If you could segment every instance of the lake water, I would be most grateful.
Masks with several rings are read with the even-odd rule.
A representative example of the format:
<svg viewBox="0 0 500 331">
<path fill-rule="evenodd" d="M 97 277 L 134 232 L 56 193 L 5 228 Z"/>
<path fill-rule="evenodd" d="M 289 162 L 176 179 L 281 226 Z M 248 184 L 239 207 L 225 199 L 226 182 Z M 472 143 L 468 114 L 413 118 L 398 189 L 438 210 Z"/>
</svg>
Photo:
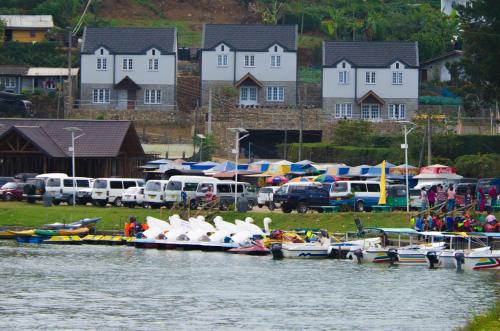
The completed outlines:
<svg viewBox="0 0 500 331">
<path fill-rule="evenodd" d="M 40 329 L 88 329 L 97 330 L 120 329 L 145 330 L 450 330 L 464 324 L 472 313 L 481 311 L 493 303 L 500 295 L 500 272 L 481 272 L 457 273 L 452 270 L 429 270 L 424 267 L 392 267 L 368 264 L 358 265 L 347 261 L 329 260 L 291 260 L 275 261 L 270 257 L 237 256 L 223 253 L 141 250 L 131 247 L 81 246 L 20 246 L 11 242 L 0 242 L 0 277 L 1 281 L 0 312 L 0 330 Z"/>
</svg>

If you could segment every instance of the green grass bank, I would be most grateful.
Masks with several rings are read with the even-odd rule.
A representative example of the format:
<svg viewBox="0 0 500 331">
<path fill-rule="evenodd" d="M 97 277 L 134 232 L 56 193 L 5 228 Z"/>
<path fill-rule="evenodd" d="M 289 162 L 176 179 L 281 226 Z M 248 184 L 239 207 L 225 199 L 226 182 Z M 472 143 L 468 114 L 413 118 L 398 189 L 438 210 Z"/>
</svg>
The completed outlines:
<svg viewBox="0 0 500 331">
<path fill-rule="evenodd" d="M 124 224 L 130 215 L 136 215 L 141 222 L 148 216 L 165 219 L 171 213 L 167 210 L 155 210 L 139 208 L 132 209 L 128 208 L 81 206 L 62 206 L 44 207 L 40 204 L 31 205 L 24 202 L 0 202 L 0 227 L 37 227 L 47 223 L 60 222 L 70 223 L 85 217 L 102 217 L 102 221 L 97 224 L 97 230 L 115 230 L 122 229 Z M 291 229 L 299 227 L 312 227 L 326 229 L 331 232 L 343 232 L 355 230 L 354 218 L 359 217 L 362 221 L 365 227 L 409 227 L 408 219 L 405 213 L 346 213 L 324 214 L 315 213 L 303 214 L 284 214 L 280 212 L 252 212 L 246 213 L 224 212 L 219 212 L 210 215 L 209 219 L 219 215 L 229 222 L 238 219 L 243 219 L 248 216 L 253 218 L 259 226 L 262 226 L 262 221 L 264 217 L 272 218 L 271 229 Z M 191 214 L 198 215 L 199 211 Z"/>
<path fill-rule="evenodd" d="M 475 316 L 467 325 L 459 330 L 464 331 L 500 331 L 500 301 L 497 301 L 496 305 L 490 309 L 480 314 Z"/>
</svg>

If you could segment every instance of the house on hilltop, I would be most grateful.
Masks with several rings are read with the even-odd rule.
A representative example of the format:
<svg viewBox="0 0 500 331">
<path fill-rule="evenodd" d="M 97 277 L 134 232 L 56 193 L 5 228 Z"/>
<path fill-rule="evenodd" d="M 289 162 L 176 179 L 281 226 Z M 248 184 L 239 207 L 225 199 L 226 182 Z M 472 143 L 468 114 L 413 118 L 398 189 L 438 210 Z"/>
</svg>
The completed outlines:
<svg viewBox="0 0 500 331">
<path fill-rule="evenodd" d="M 68 68 L 33 67 L 18 65 L 0 65 L 0 90 L 4 90 L 8 92 L 19 94 L 25 91 L 33 93 L 36 90 L 44 91 L 45 93 L 57 91 L 57 90 L 62 91 L 64 82 L 68 76 Z M 78 68 L 72 68 L 71 71 L 73 82 L 76 87 L 79 70 Z"/>
<path fill-rule="evenodd" d="M 4 22 L 5 26 L 5 34 L 4 39 L 5 41 L 28 42 L 37 42 L 45 40 L 45 36 L 48 30 L 54 27 L 52 15 L 0 15 L 0 20 Z"/>
<path fill-rule="evenodd" d="M 177 54 L 177 34 L 175 28 L 93 28 L 85 27 L 81 48 L 81 69 L 80 104 L 82 108 L 122 110 L 175 110 L 176 90 Z"/>
<path fill-rule="evenodd" d="M 419 68 L 418 47 L 417 43 L 411 42 L 334 42 L 324 41 L 323 46 L 323 70 L 322 87 L 323 108 L 333 114 L 336 119 L 361 119 L 377 121 L 386 119 L 393 120 L 410 119 L 418 107 L 419 83 Z"/>
<path fill-rule="evenodd" d="M 203 105 L 207 105 L 210 90 L 215 92 L 224 88 L 235 89 L 234 103 L 245 106 L 291 106 L 297 103 L 297 54 L 298 34 L 296 25 L 267 25 L 205 24 L 203 28 L 201 59 L 201 96 Z"/>
</svg>

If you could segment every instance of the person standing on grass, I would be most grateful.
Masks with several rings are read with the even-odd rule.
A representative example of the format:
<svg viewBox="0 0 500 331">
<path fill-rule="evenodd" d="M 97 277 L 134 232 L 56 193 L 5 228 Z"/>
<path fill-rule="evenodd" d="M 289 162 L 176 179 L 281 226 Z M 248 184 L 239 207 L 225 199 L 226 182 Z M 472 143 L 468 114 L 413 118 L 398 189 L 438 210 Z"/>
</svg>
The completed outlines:
<svg viewBox="0 0 500 331">
<path fill-rule="evenodd" d="M 489 196 L 491 201 L 491 204 L 490 204 L 492 207 L 496 205 L 497 201 L 497 198 L 498 194 L 495 185 L 492 185 L 489 190 L 488 193 Z"/>
<path fill-rule="evenodd" d="M 449 213 L 455 209 L 455 201 L 456 193 L 454 189 L 452 184 L 451 183 L 447 192 L 447 207 Z"/>
<path fill-rule="evenodd" d="M 436 186 L 432 186 L 429 190 L 427 195 L 428 197 L 429 207 L 432 208 L 434 207 L 436 199 Z"/>
<path fill-rule="evenodd" d="M 427 209 L 428 207 L 428 197 L 427 192 L 424 186 L 421 191 L 421 210 L 423 211 Z"/>
</svg>

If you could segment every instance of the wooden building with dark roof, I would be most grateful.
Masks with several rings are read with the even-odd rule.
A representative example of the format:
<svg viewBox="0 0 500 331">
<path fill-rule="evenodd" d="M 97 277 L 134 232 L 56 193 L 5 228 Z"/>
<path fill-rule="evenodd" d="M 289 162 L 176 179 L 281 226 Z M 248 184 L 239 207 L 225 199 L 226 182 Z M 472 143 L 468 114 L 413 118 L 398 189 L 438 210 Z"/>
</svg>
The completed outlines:
<svg viewBox="0 0 500 331">
<path fill-rule="evenodd" d="M 22 172 L 41 173 L 60 172 L 70 175 L 72 171 L 71 133 L 64 128 L 75 127 L 82 130 L 74 135 L 79 137 L 75 141 L 75 163 L 76 175 L 95 178 L 116 176 L 125 177 L 138 177 L 142 174 L 137 167 L 146 161 L 146 157 L 135 129 L 131 121 L 77 120 L 26 119 L 0 119 L 0 176 L 10 176 Z"/>
</svg>

